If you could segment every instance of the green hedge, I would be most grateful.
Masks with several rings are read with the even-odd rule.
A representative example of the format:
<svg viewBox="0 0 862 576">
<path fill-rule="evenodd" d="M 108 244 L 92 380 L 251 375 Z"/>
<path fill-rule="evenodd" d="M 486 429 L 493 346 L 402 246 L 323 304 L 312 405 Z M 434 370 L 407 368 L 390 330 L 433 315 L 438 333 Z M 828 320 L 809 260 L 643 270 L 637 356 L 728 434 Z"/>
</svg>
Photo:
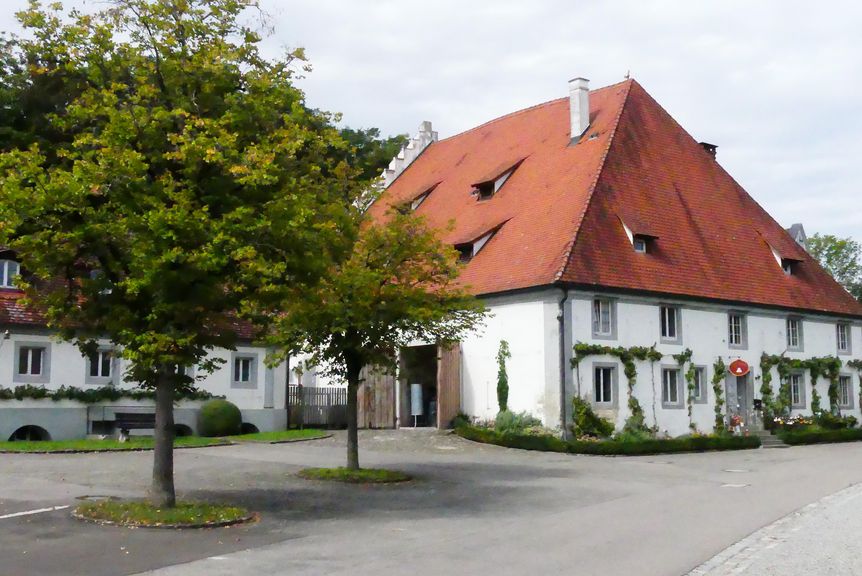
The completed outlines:
<svg viewBox="0 0 862 576">
<path fill-rule="evenodd" d="M 758 448 L 762 444 L 757 436 L 705 436 L 635 441 L 618 441 L 614 440 L 594 441 L 565 441 L 553 436 L 546 435 L 540 436 L 499 433 L 489 429 L 478 428 L 473 426 L 458 426 L 456 433 L 466 439 L 505 447 L 529 450 L 598 455 L 643 455 L 682 452 L 696 452 Z"/>
<path fill-rule="evenodd" d="M 779 432 L 778 436 L 784 443 L 792 445 L 846 442 L 857 441 L 862 440 L 862 429 L 851 428 L 839 429 L 803 429 L 798 430 Z"/>
</svg>

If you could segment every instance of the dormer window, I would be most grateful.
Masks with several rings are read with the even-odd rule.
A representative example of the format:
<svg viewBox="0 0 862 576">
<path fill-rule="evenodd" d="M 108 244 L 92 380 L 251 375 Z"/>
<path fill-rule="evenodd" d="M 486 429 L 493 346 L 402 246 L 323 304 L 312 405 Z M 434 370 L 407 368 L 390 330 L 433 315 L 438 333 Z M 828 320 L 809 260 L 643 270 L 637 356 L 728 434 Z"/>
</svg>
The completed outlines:
<svg viewBox="0 0 862 576">
<path fill-rule="evenodd" d="M 480 252 L 481 250 L 496 233 L 499 229 L 499 225 L 498 227 L 471 242 L 460 243 L 455 245 L 455 249 L 459 252 L 459 260 L 462 262 L 468 262 Z"/>
<path fill-rule="evenodd" d="M 425 201 L 435 189 L 439 183 L 435 184 L 417 196 L 410 202 L 410 210 L 414 211 L 418 209 Z"/>
<path fill-rule="evenodd" d="M 789 276 L 797 273 L 797 267 L 800 262 L 801 261 L 793 259 L 785 258 L 781 258 L 781 264 L 782 268 L 785 274 Z"/>
<path fill-rule="evenodd" d="M 3 259 L 5 260 L 0 260 L 0 288 L 16 288 L 15 278 L 20 274 L 20 267 L 19 263 L 13 260 Z"/>
<path fill-rule="evenodd" d="M 645 254 L 650 251 L 652 242 L 658 238 L 651 230 L 650 228 L 642 223 L 638 223 L 634 228 L 630 227 L 620 216 L 620 220 L 627 238 L 631 243 L 636 253 Z"/>
<path fill-rule="evenodd" d="M 647 253 L 648 241 L 645 237 L 635 236 L 633 239 L 633 245 L 635 252 L 640 253 Z"/>
<path fill-rule="evenodd" d="M 495 177 L 473 184 L 474 193 L 479 201 L 487 200 L 491 198 L 498 192 L 519 166 L 523 160 L 516 163 Z"/>
</svg>

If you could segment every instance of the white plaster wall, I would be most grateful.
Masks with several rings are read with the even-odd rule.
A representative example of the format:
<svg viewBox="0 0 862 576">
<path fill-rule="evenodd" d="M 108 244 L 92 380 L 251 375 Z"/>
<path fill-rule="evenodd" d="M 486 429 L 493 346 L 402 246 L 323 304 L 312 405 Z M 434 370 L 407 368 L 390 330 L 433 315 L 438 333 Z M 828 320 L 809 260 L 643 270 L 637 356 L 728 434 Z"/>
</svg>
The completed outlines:
<svg viewBox="0 0 862 576">
<path fill-rule="evenodd" d="M 617 337 L 611 340 L 592 338 L 592 303 L 595 293 L 572 292 L 571 319 L 572 341 L 622 347 L 657 345 L 657 349 L 667 357 L 656 363 L 651 374 L 649 362 L 638 362 L 637 384 L 634 393 L 644 410 L 649 424 L 657 423 L 659 429 L 673 436 L 689 433 L 687 408 L 663 409 L 661 405 L 661 366 L 675 366 L 672 356 L 690 348 L 693 352 L 692 363 L 706 367 L 708 403 L 693 405 L 693 418 L 700 431 L 711 431 L 714 423 L 713 363 L 720 356 L 726 364 L 740 357 L 751 366 L 755 399 L 760 397 L 760 358 L 762 353 L 779 354 L 785 352 L 788 357 L 801 359 L 837 355 L 836 322 L 840 319 L 814 315 L 803 315 L 803 334 L 804 350 L 800 352 L 787 351 L 786 338 L 787 312 L 745 307 L 730 307 L 684 301 L 664 300 L 605 294 L 616 299 Z M 593 372 L 591 367 L 594 362 L 616 363 L 618 372 L 618 409 L 616 413 L 616 426 L 621 427 L 628 416 L 626 391 L 627 383 L 621 363 L 614 357 L 588 357 L 582 360 L 580 368 L 580 392 L 583 397 L 591 399 L 593 392 Z M 682 307 L 682 344 L 661 344 L 659 307 L 663 304 Z M 747 312 L 747 349 L 731 349 L 727 343 L 727 314 L 731 310 Z M 858 321 L 851 326 L 852 355 L 839 357 L 844 361 L 862 358 L 862 328 Z M 841 412 L 860 417 L 858 398 L 860 381 L 857 372 L 846 368 L 841 372 L 852 376 L 854 409 Z M 827 382 L 821 378 L 817 386 L 823 408 L 828 408 Z M 810 413 L 810 377 L 805 372 L 807 409 L 796 412 Z M 777 372 L 773 369 L 773 390 L 777 393 L 779 382 Z M 577 389 L 577 371 L 573 373 L 574 393 Z M 683 378 L 681 390 L 686 397 L 686 384 Z M 655 384 L 655 397 L 653 393 L 653 377 Z"/>
<path fill-rule="evenodd" d="M 508 409 L 517 412 L 526 411 L 541 419 L 546 426 L 557 426 L 558 413 L 559 381 L 556 308 L 560 292 L 551 290 L 492 298 L 484 300 L 491 313 L 483 328 L 462 340 L 462 411 L 482 419 L 493 419 L 498 411 L 496 388 L 497 378 L 496 356 L 501 340 L 507 340 L 512 357 L 507 361 L 509 389 Z"/>
<path fill-rule="evenodd" d="M 47 333 L 17 331 L 11 328 L 9 340 L 0 340 L 0 387 L 13 388 L 25 382 L 15 382 L 15 342 L 41 343 L 50 348 L 50 369 L 48 382 L 32 382 L 33 386 L 43 386 L 52 390 L 65 386 L 72 386 L 84 389 L 97 388 L 107 384 L 126 389 L 136 388 L 133 383 L 124 382 L 122 377 L 127 363 L 117 360 L 110 382 L 91 384 L 87 382 L 87 361 L 72 343 L 55 340 Z M 237 353 L 257 354 L 257 372 L 256 387 L 249 389 L 238 389 L 231 386 L 232 373 L 231 350 L 217 349 L 213 356 L 226 360 L 224 364 L 216 371 L 197 383 L 198 387 L 215 395 L 224 396 L 242 409 L 256 409 L 284 407 L 286 373 L 282 365 L 269 369 L 264 362 L 268 351 L 264 347 L 238 346 Z M 272 383 L 272 402 L 266 402 L 266 387 L 267 377 Z M 108 341 L 101 343 L 108 347 Z"/>
</svg>

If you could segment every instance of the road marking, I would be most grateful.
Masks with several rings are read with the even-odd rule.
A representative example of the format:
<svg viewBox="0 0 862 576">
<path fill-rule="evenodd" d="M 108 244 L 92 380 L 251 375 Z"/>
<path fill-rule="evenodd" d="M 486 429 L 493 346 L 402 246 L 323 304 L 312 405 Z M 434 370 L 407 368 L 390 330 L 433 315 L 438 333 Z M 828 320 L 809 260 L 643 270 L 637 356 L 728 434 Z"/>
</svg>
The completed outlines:
<svg viewBox="0 0 862 576">
<path fill-rule="evenodd" d="M 720 486 L 723 488 L 743 488 L 749 486 L 748 484 L 739 484 L 727 483 L 729 484 L 724 484 Z"/>
<path fill-rule="evenodd" d="M 62 506 L 57 506 L 46 508 L 32 510 L 8 514 L 4 515 L 0 515 L 0 520 L 8 519 L 25 516 L 43 513 L 56 511 L 66 509 L 70 507 L 69 505 L 64 505 Z"/>
</svg>

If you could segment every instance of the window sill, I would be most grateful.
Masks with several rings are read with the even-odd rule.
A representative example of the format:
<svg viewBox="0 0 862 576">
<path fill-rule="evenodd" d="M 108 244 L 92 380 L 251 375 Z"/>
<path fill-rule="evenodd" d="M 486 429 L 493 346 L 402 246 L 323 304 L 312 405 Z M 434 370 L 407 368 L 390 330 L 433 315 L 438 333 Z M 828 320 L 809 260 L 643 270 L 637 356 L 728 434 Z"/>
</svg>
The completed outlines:
<svg viewBox="0 0 862 576">
<path fill-rule="evenodd" d="M 675 410 L 684 408 L 684 405 L 680 403 L 673 403 L 673 404 L 662 402 L 662 406 L 661 404 L 662 409 Z"/>
<path fill-rule="evenodd" d="M 257 382 L 251 381 L 253 382 L 240 382 L 233 381 L 231 384 L 231 389 L 257 389 L 258 387 Z"/>
</svg>

